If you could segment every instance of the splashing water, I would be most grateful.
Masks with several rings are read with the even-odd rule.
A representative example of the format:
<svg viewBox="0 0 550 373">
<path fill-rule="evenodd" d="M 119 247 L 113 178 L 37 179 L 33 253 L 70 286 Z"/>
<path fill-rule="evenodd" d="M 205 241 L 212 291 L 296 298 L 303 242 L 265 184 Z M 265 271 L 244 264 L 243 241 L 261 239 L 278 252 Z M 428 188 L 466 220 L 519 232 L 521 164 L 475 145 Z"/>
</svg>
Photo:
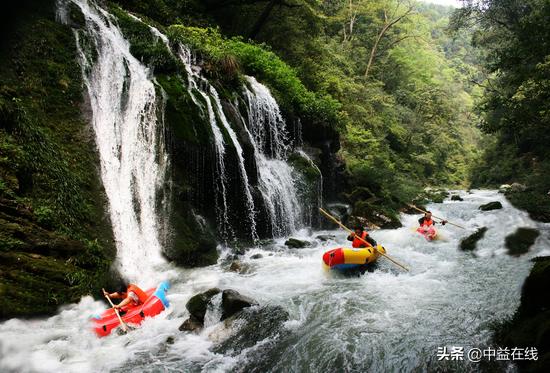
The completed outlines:
<svg viewBox="0 0 550 373">
<path fill-rule="evenodd" d="M 75 31 L 84 82 L 90 98 L 92 112 L 92 121 L 101 163 L 101 175 L 109 203 L 110 215 L 117 246 L 117 261 L 120 272 L 131 281 L 148 279 L 150 285 L 156 282 L 155 266 L 163 263 L 159 238 L 159 221 L 156 202 L 158 192 L 162 189 L 168 162 L 165 150 L 163 122 L 157 119 L 158 98 L 148 69 L 130 54 L 129 45 L 110 15 L 101 8 L 82 0 L 71 1 L 80 8 L 86 20 L 86 31 Z M 98 53 L 94 58 L 88 48 L 92 48 Z"/>
<path fill-rule="evenodd" d="M 430 371 L 438 368 L 442 371 L 476 371 L 480 366 L 459 361 L 446 366 L 437 361 L 437 346 L 485 347 L 490 343 L 492 325 L 511 316 L 518 306 L 521 286 L 532 265 L 530 258 L 550 254 L 550 224 L 535 223 L 524 213 L 513 208 L 503 196 L 493 191 L 475 191 L 471 194 L 461 192 L 464 202 L 447 201 L 429 206 L 433 213 L 468 228 L 464 231 L 448 225 L 439 229 L 444 239 L 430 243 L 410 230 L 417 225 L 417 216 L 402 215 L 403 229 L 372 231 L 373 237 L 385 246 L 389 255 L 410 267 L 410 272 L 402 272 L 381 257 L 378 269 L 359 278 L 327 277 L 321 269 L 322 252 L 346 244 L 344 231 L 315 232 L 334 235 L 332 239 L 307 249 L 293 250 L 284 248 L 283 238 L 271 246 L 250 249 L 240 261 L 251 267 L 248 274 L 241 275 L 226 270 L 222 260 L 218 265 L 190 270 L 180 269 L 168 296 L 172 305 L 168 311 L 145 321 L 142 327 L 126 335 L 97 339 L 88 328 L 87 315 L 101 310 L 102 304 L 85 297 L 80 303 L 67 306 L 56 316 L 39 320 L 11 320 L 0 324 L 0 370 L 24 372 L 185 371 L 193 372 L 258 371 L 269 372 L 292 371 Z M 198 334 L 179 332 L 177 327 L 189 316 L 184 305 L 195 294 L 213 287 L 231 288 L 255 299 L 262 305 L 281 306 L 291 317 L 271 339 L 256 342 L 241 352 L 213 352 L 217 344 L 235 333 L 234 327 L 226 327 L 224 322 L 218 323 L 219 299 L 214 300 L 208 316 L 208 326 Z M 536 227 L 543 232 L 529 253 L 520 257 L 509 257 L 504 246 L 504 238 L 519 226 Z M 480 226 L 490 227 L 474 253 L 465 253 L 457 249 L 460 240 L 474 232 Z M 493 200 L 501 201 L 504 209 L 485 212 L 478 210 L 479 205 Z M 264 256 L 259 259 L 250 258 L 259 252 Z M 173 337 L 173 343 L 166 344 L 167 337 Z M 316 237 L 298 236 L 312 241 Z"/>
<path fill-rule="evenodd" d="M 267 88 L 251 76 L 246 77 L 251 89 L 244 87 L 244 93 L 248 106 L 248 130 L 255 149 L 255 155 L 259 173 L 259 186 L 265 203 L 269 211 L 273 235 L 275 237 L 280 237 L 294 232 L 303 226 L 303 212 L 295 182 L 300 177 L 287 162 L 287 156 L 290 148 L 286 124 L 280 112 L 279 106 Z"/>
</svg>

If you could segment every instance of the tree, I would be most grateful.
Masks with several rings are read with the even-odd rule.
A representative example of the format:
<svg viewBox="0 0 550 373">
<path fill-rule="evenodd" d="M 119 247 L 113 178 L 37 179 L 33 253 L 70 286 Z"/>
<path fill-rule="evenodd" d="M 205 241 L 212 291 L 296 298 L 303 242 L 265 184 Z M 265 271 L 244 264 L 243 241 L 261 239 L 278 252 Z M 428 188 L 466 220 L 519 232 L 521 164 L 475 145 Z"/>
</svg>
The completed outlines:
<svg viewBox="0 0 550 373">
<path fill-rule="evenodd" d="M 383 25 L 377 35 L 371 50 L 368 61 L 364 76 L 366 78 L 368 77 L 370 70 L 377 52 L 378 47 L 380 42 L 387 32 L 388 30 L 408 16 L 414 11 L 414 7 L 410 2 L 403 11 L 401 8 L 403 3 L 399 0 L 394 10 L 388 19 L 388 13 L 386 9 L 383 10 L 384 20 Z"/>
</svg>

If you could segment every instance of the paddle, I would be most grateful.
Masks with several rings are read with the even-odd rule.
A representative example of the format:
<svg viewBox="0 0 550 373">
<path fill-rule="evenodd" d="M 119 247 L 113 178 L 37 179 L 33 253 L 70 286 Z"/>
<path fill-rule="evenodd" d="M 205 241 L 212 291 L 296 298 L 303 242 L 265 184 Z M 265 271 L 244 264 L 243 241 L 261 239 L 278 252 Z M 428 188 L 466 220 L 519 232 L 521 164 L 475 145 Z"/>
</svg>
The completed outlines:
<svg viewBox="0 0 550 373">
<path fill-rule="evenodd" d="M 323 209 L 319 208 L 320 212 L 323 214 L 349 233 L 354 233 L 354 232 L 345 226 L 339 221 Z M 407 271 L 409 271 L 409 269 L 403 265 L 399 263 L 387 255 L 383 253 L 376 249 L 376 247 L 373 247 L 378 253 L 386 258 L 398 266 Z M 358 236 L 357 237 L 358 239 L 362 241 L 366 244 L 370 246 L 370 245 L 367 241 L 362 238 Z"/>
<path fill-rule="evenodd" d="M 439 219 L 443 221 L 446 221 L 446 223 L 453 225 L 460 228 L 465 229 L 464 227 L 446 220 L 442 218 L 436 216 L 432 214 L 432 217 Z M 409 204 L 408 205 L 408 206 L 419 211 L 424 213 L 428 213 L 428 212 L 417 207 L 413 205 Z"/>
<path fill-rule="evenodd" d="M 118 311 L 119 310 L 115 308 L 115 306 L 109 296 L 105 291 L 103 288 L 104 295 L 107 299 L 109 303 L 110 303 L 118 318 L 122 327 L 122 329 L 124 333 L 128 332 L 128 327 L 124 322 L 121 317 Z"/>
</svg>

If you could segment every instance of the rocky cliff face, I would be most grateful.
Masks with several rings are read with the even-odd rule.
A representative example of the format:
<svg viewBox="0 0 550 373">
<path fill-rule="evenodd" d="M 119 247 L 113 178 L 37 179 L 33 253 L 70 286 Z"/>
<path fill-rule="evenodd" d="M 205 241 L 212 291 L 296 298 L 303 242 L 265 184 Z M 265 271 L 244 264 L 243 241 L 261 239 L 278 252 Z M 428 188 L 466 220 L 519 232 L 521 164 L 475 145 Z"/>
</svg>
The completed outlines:
<svg viewBox="0 0 550 373">
<path fill-rule="evenodd" d="M 109 268 L 115 252 L 111 227 L 106 212 L 106 202 L 98 171 L 98 160 L 90 125 L 83 115 L 86 111 L 73 34 L 70 28 L 55 22 L 55 1 L 33 1 L 26 0 L 2 11 L 2 39 L 0 47 L 0 207 L 0 294 L 3 304 L 0 310 L 0 318 L 51 313 L 62 304 L 78 300 L 81 295 L 95 291 L 109 282 L 111 276 Z"/>
</svg>

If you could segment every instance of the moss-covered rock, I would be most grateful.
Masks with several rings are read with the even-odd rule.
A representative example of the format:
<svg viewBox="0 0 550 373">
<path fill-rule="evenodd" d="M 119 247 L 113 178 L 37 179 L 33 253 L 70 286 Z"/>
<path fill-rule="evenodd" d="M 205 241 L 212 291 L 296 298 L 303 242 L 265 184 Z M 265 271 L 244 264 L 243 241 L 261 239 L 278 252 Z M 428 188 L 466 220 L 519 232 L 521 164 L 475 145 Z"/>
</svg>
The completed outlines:
<svg viewBox="0 0 550 373">
<path fill-rule="evenodd" d="M 246 308 L 229 319 L 224 322 L 229 326 L 233 325 L 238 329 L 228 339 L 214 346 L 213 350 L 217 353 L 230 354 L 239 354 L 243 351 L 252 347 L 262 341 L 266 341 L 260 350 L 264 350 L 274 343 L 276 339 L 288 333 L 284 328 L 284 324 L 289 318 L 289 314 L 281 306 L 264 306 L 258 307 Z M 259 362 L 250 362 L 250 365 L 243 368 L 247 371 L 254 370 L 252 366 L 257 367 Z M 269 370 L 268 366 L 270 363 L 264 362 L 261 371 Z"/>
<path fill-rule="evenodd" d="M 7 21 L 2 23 L 2 41 L 0 48 L 0 172 L 0 294 L 4 302 L 0 314 L 0 318 L 52 313 L 62 304 L 76 301 L 83 294 L 91 293 L 99 295 L 99 289 L 111 281 L 110 264 L 115 255 L 111 228 L 105 208 L 107 204 L 98 170 L 98 161 L 92 128 L 83 117 L 82 81 L 73 32 L 70 28 L 55 21 L 55 0 L 43 1 L 23 1 L 20 7 L 6 8 L 3 13 Z M 77 24 L 83 21 L 77 12 L 71 11 L 71 22 Z"/>
<path fill-rule="evenodd" d="M 187 302 L 186 307 L 190 314 L 192 316 L 201 323 L 205 322 L 204 321 L 204 317 L 207 311 L 208 305 L 213 297 L 221 292 L 221 290 L 217 288 L 213 288 L 201 293 L 194 296 Z"/>
<path fill-rule="evenodd" d="M 535 258 L 535 264 L 523 285 L 521 297 L 521 303 L 513 318 L 496 329 L 495 340 L 499 345 L 509 347 L 535 347 L 538 352 L 538 360 L 521 360 L 517 362 L 521 372 L 547 372 L 550 361 L 550 286 L 550 256 Z"/>
<path fill-rule="evenodd" d="M 309 241 L 301 240 L 294 238 L 289 238 L 289 239 L 285 241 L 285 245 L 291 248 L 301 248 L 310 247 L 311 245 L 311 243 Z"/>
<path fill-rule="evenodd" d="M 504 208 L 503 207 L 500 201 L 493 201 L 486 204 L 479 206 L 479 210 L 484 211 L 490 211 L 500 209 Z"/>
<path fill-rule="evenodd" d="M 506 197 L 511 202 L 514 207 L 527 211 L 532 219 L 543 222 L 550 222 L 550 196 L 546 189 L 538 189 L 522 192 L 510 193 L 506 193 Z"/>
<path fill-rule="evenodd" d="M 248 297 L 243 295 L 236 291 L 231 289 L 227 289 L 222 292 L 222 301 L 221 305 L 222 311 L 221 320 L 224 320 L 234 315 L 245 308 L 257 305 L 256 301 Z"/>
<path fill-rule="evenodd" d="M 540 234 L 538 230 L 531 228 L 518 228 L 514 234 L 508 235 L 505 239 L 505 243 L 508 250 L 509 255 L 518 256 L 527 253 L 529 249 L 535 242 L 535 241 Z"/>
<path fill-rule="evenodd" d="M 469 236 L 461 240 L 460 245 L 460 249 L 464 251 L 472 251 L 476 249 L 477 242 L 483 238 L 485 234 L 488 229 L 487 227 L 481 227 L 483 228 L 479 228 L 476 232 Z"/>
</svg>

